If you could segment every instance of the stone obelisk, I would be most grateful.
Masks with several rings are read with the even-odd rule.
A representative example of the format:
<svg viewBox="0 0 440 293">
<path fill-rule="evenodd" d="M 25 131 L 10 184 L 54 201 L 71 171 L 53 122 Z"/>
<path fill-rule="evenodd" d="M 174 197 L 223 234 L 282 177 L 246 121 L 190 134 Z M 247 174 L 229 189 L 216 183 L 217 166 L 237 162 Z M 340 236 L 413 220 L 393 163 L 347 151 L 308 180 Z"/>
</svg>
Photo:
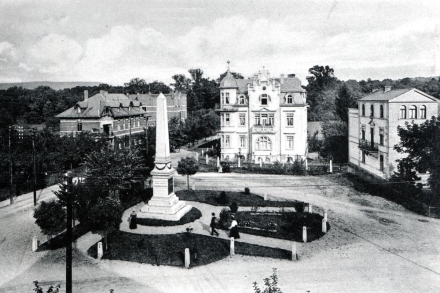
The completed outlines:
<svg viewBox="0 0 440 293">
<path fill-rule="evenodd" d="M 149 218 L 166 220 L 177 221 L 193 207 L 180 200 L 174 193 L 174 185 L 173 176 L 175 172 L 171 165 L 169 141 L 168 123 L 167 114 L 167 105 L 165 96 L 161 93 L 157 98 L 156 125 L 156 143 L 155 166 L 151 173 L 153 182 L 153 196 L 148 203 L 148 204 L 141 208 L 141 211 L 138 215 L 139 218 Z"/>
</svg>

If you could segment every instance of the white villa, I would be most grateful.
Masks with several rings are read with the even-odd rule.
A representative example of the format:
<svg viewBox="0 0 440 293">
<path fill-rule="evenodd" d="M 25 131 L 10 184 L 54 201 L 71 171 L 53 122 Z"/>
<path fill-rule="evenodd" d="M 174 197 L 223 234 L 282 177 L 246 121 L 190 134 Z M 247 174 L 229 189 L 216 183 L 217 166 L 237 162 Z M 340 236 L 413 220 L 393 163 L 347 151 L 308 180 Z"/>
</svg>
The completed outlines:
<svg viewBox="0 0 440 293">
<path fill-rule="evenodd" d="M 433 116 L 437 116 L 439 112 L 439 100 L 417 89 L 403 89 L 391 90 L 391 87 L 385 87 L 385 90 L 378 90 L 358 100 L 358 109 L 349 109 L 349 162 L 362 169 L 381 178 L 388 178 L 393 172 L 397 172 L 397 164 L 396 160 L 406 155 L 394 151 L 394 146 L 399 143 L 400 139 L 397 131 L 397 126 L 404 126 L 405 122 L 421 124 Z"/>
<path fill-rule="evenodd" d="M 290 74 L 286 77 L 282 75 L 278 78 L 271 78 L 268 70 L 264 69 L 255 74 L 251 79 L 235 79 L 228 68 L 227 74 L 220 83 L 220 94 L 221 102 L 216 111 L 220 112 L 221 128 L 219 134 L 221 138 L 221 160 L 234 160 L 240 155 L 245 156 L 255 162 L 271 163 L 276 161 L 283 162 L 292 162 L 298 159 L 305 160 L 307 155 L 307 115 L 306 92 L 301 86 L 301 81 L 294 74 Z"/>
</svg>

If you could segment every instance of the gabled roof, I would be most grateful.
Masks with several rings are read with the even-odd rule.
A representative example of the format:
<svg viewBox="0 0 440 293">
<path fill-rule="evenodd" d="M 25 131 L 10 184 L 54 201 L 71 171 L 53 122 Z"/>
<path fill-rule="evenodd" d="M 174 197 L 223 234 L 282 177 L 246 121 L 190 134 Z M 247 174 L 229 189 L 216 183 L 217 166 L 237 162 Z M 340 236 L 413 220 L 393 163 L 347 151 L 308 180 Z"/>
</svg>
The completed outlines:
<svg viewBox="0 0 440 293">
<path fill-rule="evenodd" d="M 102 92 L 87 99 L 87 100 L 78 102 L 75 106 L 57 115 L 58 118 L 75 118 L 79 119 L 84 118 L 100 118 L 103 116 L 110 115 L 116 117 L 122 117 L 137 116 L 145 114 L 147 113 L 140 108 L 142 104 L 138 101 L 133 101 L 123 94 L 109 94 L 106 92 Z M 80 112 L 78 112 L 78 108 L 81 108 Z"/>
<path fill-rule="evenodd" d="M 359 101 L 389 101 L 399 96 L 412 90 L 414 89 L 397 89 L 395 90 L 384 91 L 380 90 L 372 93 L 363 97 L 364 98 L 359 99 Z"/>
<path fill-rule="evenodd" d="M 279 78 L 274 79 L 280 84 L 280 90 L 282 93 L 297 92 L 306 92 L 306 90 L 301 86 L 301 82 L 298 78 L 294 77 L 291 77 L 287 78 L 283 78 L 283 83 L 281 83 L 281 79 Z"/>
<path fill-rule="evenodd" d="M 134 101 L 139 102 L 144 106 L 148 106 L 152 107 L 153 106 L 155 107 L 157 103 L 157 98 L 160 94 L 153 94 L 149 93 L 147 94 L 130 94 L 129 96 L 130 100 Z M 186 104 L 186 94 L 178 92 L 174 92 L 167 94 L 163 94 L 165 97 L 167 101 L 167 106 L 185 106 Z"/>
</svg>

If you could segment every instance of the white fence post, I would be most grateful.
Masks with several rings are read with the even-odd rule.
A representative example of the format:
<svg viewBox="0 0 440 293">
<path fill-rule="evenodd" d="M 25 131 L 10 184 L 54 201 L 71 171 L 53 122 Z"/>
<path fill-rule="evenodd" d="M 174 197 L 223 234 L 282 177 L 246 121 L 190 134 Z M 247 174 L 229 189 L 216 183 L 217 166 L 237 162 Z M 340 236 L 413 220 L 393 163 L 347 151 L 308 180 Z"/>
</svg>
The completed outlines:
<svg viewBox="0 0 440 293">
<path fill-rule="evenodd" d="M 308 206 L 308 212 L 311 213 L 312 213 L 312 204 L 309 203 Z"/>
<path fill-rule="evenodd" d="M 326 233 L 327 231 L 327 223 L 325 219 L 323 219 L 322 222 L 322 233 Z"/>
<path fill-rule="evenodd" d="M 32 240 L 32 252 L 35 252 L 38 248 L 38 237 L 36 236 L 34 236 Z"/>
<path fill-rule="evenodd" d="M 189 248 L 185 248 L 185 268 L 187 268 L 188 269 L 190 265 L 190 253 Z"/>
<path fill-rule="evenodd" d="M 241 160 L 239 156 L 238 159 L 238 167 L 241 167 Z"/>
<path fill-rule="evenodd" d="M 264 193 L 264 201 L 267 201 L 267 193 Z"/>
<path fill-rule="evenodd" d="M 297 253 L 296 242 L 292 242 L 292 260 L 297 260 Z"/>
<path fill-rule="evenodd" d="M 235 254 L 235 248 L 234 241 L 235 241 L 234 237 L 230 237 L 230 256 L 234 256 Z"/>
<path fill-rule="evenodd" d="M 207 153 L 206 155 L 206 164 L 210 163 L 209 162 L 209 158 Z"/>
<path fill-rule="evenodd" d="M 303 242 L 306 243 L 307 243 L 307 227 L 305 226 L 303 226 Z"/>
<path fill-rule="evenodd" d="M 220 159 L 217 155 L 217 168 L 220 167 Z"/>
<path fill-rule="evenodd" d="M 329 220 L 327 218 L 327 213 L 328 212 L 324 211 L 323 217 L 325 221 Z"/>
<path fill-rule="evenodd" d="M 100 259 L 102 258 L 103 254 L 103 249 L 102 242 L 98 242 L 97 251 L 97 258 Z"/>
<path fill-rule="evenodd" d="M 329 172 L 332 173 L 333 171 L 332 160 L 330 160 L 329 163 Z"/>
</svg>

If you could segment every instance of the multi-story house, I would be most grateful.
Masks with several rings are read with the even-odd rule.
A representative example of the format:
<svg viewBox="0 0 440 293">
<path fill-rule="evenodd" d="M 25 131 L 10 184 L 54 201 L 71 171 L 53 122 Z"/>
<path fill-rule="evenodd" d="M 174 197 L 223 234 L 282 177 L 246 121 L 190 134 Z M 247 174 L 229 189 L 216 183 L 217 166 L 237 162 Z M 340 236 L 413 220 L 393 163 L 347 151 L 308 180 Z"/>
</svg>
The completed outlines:
<svg viewBox="0 0 440 293">
<path fill-rule="evenodd" d="M 119 138 L 133 134 L 144 132 L 144 127 L 146 127 L 147 113 L 142 107 L 142 103 L 138 101 L 129 99 L 125 94 L 109 94 L 108 92 L 101 90 L 100 93 L 90 97 L 89 98 L 87 89 L 84 93 L 84 100 L 76 103 L 76 105 L 57 115 L 56 117 L 60 118 L 60 135 L 72 134 L 75 135 L 80 132 L 85 131 L 89 131 L 93 133 L 103 133 L 107 135 L 112 144 L 115 138 Z M 121 147 L 121 141 L 118 146 Z"/>
<path fill-rule="evenodd" d="M 439 112 L 439 100 L 415 88 L 391 90 L 391 87 L 387 86 L 384 90 L 378 90 L 358 100 L 358 109 L 349 109 L 349 162 L 354 165 L 370 173 L 382 178 L 387 178 L 395 172 L 397 172 L 397 160 L 406 156 L 394 150 L 394 146 L 400 142 L 398 134 L 398 126 L 404 127 L 406 122 L 420 124 L 433 116 L 437 116 Z"/>
<path fill-rule="evenodd" d="M 298 159 L 305 160 L 307 155 L 307 115 L 306 92 L 301 86 L 301 81 L 292 74 L 278 78 L 271 78 L 269 71 L 264 68 L 250 79 L 235 79 L 229 70 L 220 83 L 220 104 L 216 110 L 220 113 L 221 127 L 219 134 L 221 138 L 221 160 L 233 160 L 240 155 L 245 156 L 255 162 L 271 163 L 276 161 L 283 162 L 291 162 Z"/>
<path fill-rule="evenodd" d="M 187 118 L 187 95 L 183 93 L 178 92 L 174 92 L 169 94 L 163 94 L 166 98 L 168 111 L 167 112 L 169 120 L 174 117 L 178 117 L 179 119 L 184 120 Z M 130 94 L 129 97 L 132 100 L 141 102 L 141 108 L 147 112 L 148 118 L 148 125 L 156 125 L 156 106 L 158 94 L 141 94 Z"/>
</svg>

